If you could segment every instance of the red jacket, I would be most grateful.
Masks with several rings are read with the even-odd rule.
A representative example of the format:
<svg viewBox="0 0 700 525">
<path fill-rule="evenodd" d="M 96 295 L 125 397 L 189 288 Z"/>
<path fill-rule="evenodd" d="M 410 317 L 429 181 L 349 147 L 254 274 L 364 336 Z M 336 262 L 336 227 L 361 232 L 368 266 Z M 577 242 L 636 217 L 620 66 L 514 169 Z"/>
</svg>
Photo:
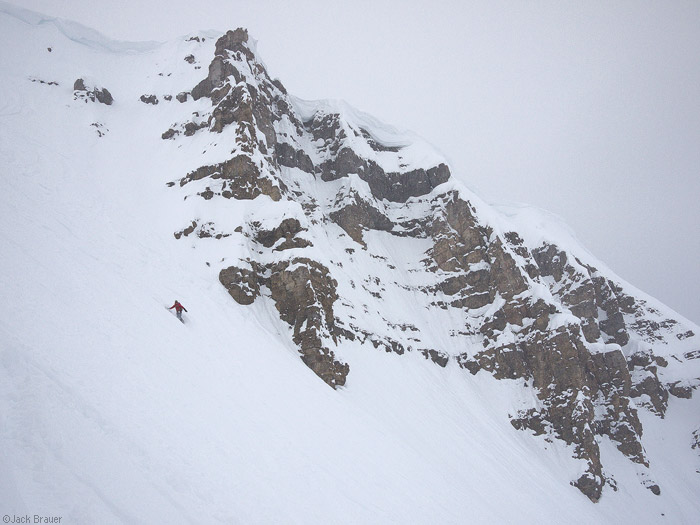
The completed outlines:
<svg viewBox="0 0 700 525">
<path fill-rule="evenodd" d="M 177 301 L 175 301 L 174 305 L 168 309 L 172 309 L 175 308 L 177 312 L 181 312 L 183 309 L 186 313 L 187 311 L 185 307 L 183 306 Z"/>
</svg>

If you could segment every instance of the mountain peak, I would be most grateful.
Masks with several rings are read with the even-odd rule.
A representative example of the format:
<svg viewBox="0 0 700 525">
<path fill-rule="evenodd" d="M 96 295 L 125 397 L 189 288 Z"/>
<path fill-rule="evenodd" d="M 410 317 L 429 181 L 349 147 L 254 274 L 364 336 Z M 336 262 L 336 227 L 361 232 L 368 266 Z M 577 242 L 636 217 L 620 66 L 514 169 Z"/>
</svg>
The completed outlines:
<svg viewBox="0 0 700 525">
<path fill-rule="evenodd" d="M 213 233 L 241 243 L 247 256 L 221 265 L 219 279 L 234 300 L 245 305 L 262 302 L 279 312 L 281 326 L 288 326 L 303 362 L 332 388 L 344 387 L 354 371 L 344 348 L 360 344 L 400 355 L 417 353 L 445 368 L 451 361 L 472 374 L 487 372 L 496 378 L 532 382 L 539 401 L 512 411 L 512 427 L 559 439 L 574 447 L 574 456 L 585 463 L 584 472 L 571 482 L 594 502 L 602 497 L 604 487 L 615 482 L 605 474 L 599 441 L 607 437 L 630 462 L 639 465 L 641 483 L 655 494 L 660 490 L 648 473 L 649 461 L 642 443 L 642 427 L 636 407 L 646 403 L 650 412 L 663 417 L 674 381 L 650 359 L 635 358 L 641 343 L 658 342 L 657 356 L 673 343 L 680 362 L 693 343 L 696 328 L 655 309 L 611 273 L 600 270 L 598 260 L 566 249 L 572 243 L 544 235 L 533 245 L 526 244 L 529 230 L 478 201 L 452 177 L 448 166 L 432 148 L 339 101 L 302 102 L 279 90 L 246 46 L 247 32 L 240 28 L 221 37 L 207 77 L 192 93 L 206 86 L 213 105 L 208 130 L 221 134 L 228 125 L 235 145 L 230 161 L 200 168 L 179 181 L 188 198 L 204 197 L 212 209 L 236 207 L 231 201 L 270 197 L 265 212 L 251 213 L 235 231 L 226 231 L 200 209 L 175 236 L 209 238 Z M 408 315 L 402 305 L 419 305 Z"/>
<path fill-rule="evenodd" d="M 234 52 L 239 51 L 247 47 L 249 39 L 248 30 L 240 27 L 234 30 L 229 30 L 221 37 L 216 42 L 215 54 L 218 56 L 225 56 L 225 52 L 226 50 Z"/>
</svg>

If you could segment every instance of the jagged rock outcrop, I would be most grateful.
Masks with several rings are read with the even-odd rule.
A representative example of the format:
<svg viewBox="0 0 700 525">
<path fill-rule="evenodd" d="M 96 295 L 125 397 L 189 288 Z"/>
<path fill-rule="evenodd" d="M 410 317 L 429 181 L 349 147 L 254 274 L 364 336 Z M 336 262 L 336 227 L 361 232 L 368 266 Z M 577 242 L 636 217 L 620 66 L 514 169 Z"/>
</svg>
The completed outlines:
<svg viewBox="0 0 700 525">
<path fill-rule="evenodd" d="M 298 168 L 307 173 L 314 173 L 315 168 L 309 156 L 303 150 L 295 149 L 292 145 L 285 142 L 277 142 L 275 145 L 275 153 L 278 165 L 293 168 Z"/>
<path fill-rule="evenodd" d="M 233 233 L 200 215 L 175 234 L 178 239 L 223 238 L 219 280 L 235 301 L 244 306 L 266 301 L 278 312 L 283 333 L 287 326 L 304 363 L 334 389 L 345 384 L 350 370 L 343 353 L 346 344 L 359 345 L 398 355 L 417 353 L 443 368 L 458 366 L 468 373 L 524 383 L 537 394 L 530 405 L 515 408 L 510 415 L 512 426 L 571 446 L 575 457 L 585 462 L 585 472 L 572 475 L 571 483 L 595 503 L 603 496 L 606 484 L 616 484 L 602 463 L 599 442 L 608 437 L 621 453 L 638 467 L 640 483 L 660 495 L 643 443 L 643 430 L 637 410 L 647 410 L 663 418 L 672 394 L 677 399 L 690 399 L 700 380 L 675 377 L 668 359 L 657 355 L 660 348 L 679 344 L 672 363 L 688 363 L 700 356 L 700 342 L 692 329 L 651 305 L 584 252 L 539 235 L 533 236 L 498 218 L 453 179 L 447 164 L 410 139 L 341 104 L 324 102 L 313 105 L 290 97 L 279 80 L 271 80 L 242 28 L 220 37 L 206 77 L 191 90 L 193 100 L 210 99 L 212 108 L 173 126 L 161 136 L 176 142 L 201 132 L 229 142 L 232 149 L 229 160 L 199 167 L 170 185 L 207 206 L 237 207 L 240 224 Z M 224 262 L 232 245 L 245 257 L 234 265 Z M 188 97 L 184 91 L 176 98 L 184 103 Z"/>
<path fill-rule="evenodd" d="M 669 393 L 667 389 L 663 386 L 657 375 L 658 366 L 665 367 L 668 365 L 665 359 L 654 356 L 649 352 L 644 352 L 640 351 L 630 355 L 628 359 L 628 365 L 631 373 L 636 379 L 631 391 L 631 396 L 636 399 L 637 404 L 644 406 L 656 414 L 663 418 L 667 407 Z"/>
<path fill-rule="evenodd" d="M 86 102 L 90 101 L 95 102 L 95 101 L 107 105 L 111 105 L 114 100 L 110 92 L 105 88 L 94 86 L 86 87 L 84 79 L 78 78 L 74 83 L 73 89 L 74 93 L 74 99 L 78 100 L 82 99 Z"/>
<path fill-rule="evenodd" d="M 375 162 L 361 158 L 349 148 L 344 147 L 333 158 L 323 163 L 319 168 L 323 180 L 330 181 L 345 177 L 352 173 L 358 174 L 361 179 L 368 183 L 374 197 L 380 200 L 385 199 L 394 202 L 404 202 L 411 197 L 418 197 L 428 194 L 437 186 L 449 180 L 450 174 L 449 169 L 445 163 L 428 169 L 417 169 L 406 172 L 387 172 Z"/>
<path fill-rule="evenodd" d="M 216 189 L 215 193 L 208 185 L 207 190 L 228 199 L 254 199 L 260 195 L 266 195 L 275 201 L 280 200 L 284 186 L 272 176 L 262 172 L 248 155 L 239 155 L 223 163 L 216 165 L 203 166 L 191 172 L 178 183 L 183 186 L 194 181 L 199 181 L 205 178 L 211 180 Z"/>
<path fill-rule="evenodd" d="M 446 367 L 449 360 L 449 356 L 444 352 L 438 350 L 432 349 L 419 349 L 419 352 L 423 354 L 426 359 L 430 359 L 432 361 L 436 364 L 444 368 Z"/>
<path fill-rule="evenodd" d="M 393 223 L 375 207 L 364 199 L 359 196 L 356 192 L 352 192 L 352 196 L 345 196 L 339 200 L 339 209 L 330 213 L 329 218 L 338 225 L 356 242 L 364 246 L 363 231 L 367 229 L 389 231 L 394 227 Z"/>
<path fill-rule="evenodd" d="M 260 293 L 260 286 L 267 287 L 282 320 L 290 325 L 293 330 L 292 340 L 299 346 L 302 361 L 329 385 L 334 388 L 344 385 L 349 371 L 349 365 L 336 360 L 335 355 L 327 346 L 327 341 L 337 338 L 333 312 L 333 306 L 337 298 L 336 287 L 337 283 L 330 275 L 328 269 L 314 260 L 303 258 L 295 258 L 264 266 L 251 262 L 251 269 L 232 267 L 225 268 L 220 272 L 219 279 L 235 300 L 241 304 L 251 304 Z"/>
<path fill-rule="evenodd" d="M 255 233 L 255 240 L 261 244 L 266 248 L 271 248 L 275 251 L 281 251 L 296 248 L 303 248 L 312 246 L 311 242 L 297 235 L 305 230 L 301 225 L 298 219 L 294 218 L 286 218 L 277 226 L 269 230 L 260 227 L 260 223 L 254 223 Z"/>
<path fill-rule="evenodd" d="M 588 462 L 588 471 L 575 484 L 594 502 L 600 498 L 604 480 L 596 435 L 607 435 L 618 444 L 618 449 L 635 462 L 646 464 L 641 442 L 641 424 L 629 401 L 631 382 L 625 359 L 618 347 L 598 353 L 590 353 L 580 336 L 580 327 L 566 324 L 550 333 L 547 329 L 552 307 L 541 302 L 523 309 L 523 317 L 537 320 L 515 338 L 503 346 L 496 337 L 486 350 L 479 352 L 472 359 L 462 356 L 460 363 L 474 374 L 484 368 L 499 378 L 532 380 L 542 404 L 539 408 L 521 412 L 512 421 L 514 428 L 531 430 L 537 434 L 551 433 L 556 437 L 574 446 L 578 457 Z M 508 322 L 502 322 L 501 334 L 506 328 Z M 599 407 L 597 417 L 594 404 Z"/>
<path fill-rule="evenodd" d="M 257 264 L 251 263 L 253 269 L 249 269 L 236 267 L 230 267 L 222 269 L 219 274 L 219 279 L 222 285 L 227 289 L 229 293 L 235 301 L 242 305 L 251 305 L 260 294 L 260 285 L 258 279 Z"/>
<path fill-rule="evenodd" d="M 140 97 L 140 101 L 146 104 L 156 105 L 160 102 L 159 101 L 156 95 L 151 94 L 149 95 L 141 95 Z"/>
</svg>

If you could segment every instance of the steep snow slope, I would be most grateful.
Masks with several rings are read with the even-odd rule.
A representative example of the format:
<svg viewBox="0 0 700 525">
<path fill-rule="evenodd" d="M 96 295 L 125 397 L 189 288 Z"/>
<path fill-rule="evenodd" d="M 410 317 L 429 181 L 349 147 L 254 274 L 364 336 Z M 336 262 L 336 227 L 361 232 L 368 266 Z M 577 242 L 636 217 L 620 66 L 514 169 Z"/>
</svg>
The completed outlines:
<svg viewBox="0 0 700 525">
<path fill-rule="evenodd" d="M 203 165 L 227 161 L 235 135 L 230 128 L 215 137 L 196 133 L 185 141 L 163 141 L 160 135 L 183 116 L 175 96 L 194 87 L 205 76 L 217 34 L 165 44 L 131 45 L 111 42 L 73 24 L 59 23 L 0 4 L 0 112 L 1 220 L 0 287 L 0 513 L 59 515 L 68 523 L 280 523 L 449 523 L 507 521 L 650 522 L 662 519 L 692 523 L 698 516 L 698 454 L 682 441 L 698 426 L 696 400 L 671 399 L 664 420 L 643 411 L 647 455 L 659 464 L 653 479 L 665 489 L 657 498 L 637 482 L 638 470 L 607 441 L 600 448 L 621 490 L 607 492 L 596 506 L 569 484 L 572 472 L 586 470 L 567 445 L 514 430 L 508 415 L 537 402 L 535 392 L 522 381 L 499 381 L 485 373 L 467 374 L 452 359 L 444 370 L 414 351 L 401 355 L 376 350 L 368 343 L 344 341 L 335 350 L 352 367 L 346 387 L 333 391 L 305 366 L 272 304 L 258 301 L 252 308 L 236 304 L 218 281 L 224 239 L 175 239 L 172 232 L 193 217 L 205 217 L 228 233 L 251 217 L 274 226 L 284 215 L 297 216 L 299 205 L 260 197 L 220 209 L 189 197 L 165 185 Z M 396 260 L 408 285 L 420 255 L 402 239 L 378 230 L 363 233 L 373 255 Z M 415 137 L 397 137 L 348 107 L 345 118 L 366 127 L 387 147 L 417 144 Z M 109 89 L 115 102 L 110 106 L 74 98 L 73 83 L 78 78 Z M 404 310 L 428 334 L 433 318 L 421 316 L 418 306 L 406 302 L 386 310 Z M 229 260 L 253 255 L 233 238 L 223 247 Z M 332 206 L 337 188 L 318 183 L 313 195 Z M 177 297 L 189 309 L 184 326 L 167 309 Z M 210 111 L 210 100 L 187 101 L 189 113 Z M 437 160 L 418 154 L 411 157 L 416 166 L 429 167 Z M 158 95 L 159 105 L 141 103 L 140 95 Z M 364 182 L 355 178 L 354 189 L 369 199 Z M 329 253 L 315 236 L 314 256 Z M 367 274 L 384 272 L 377 258 L 377 267 L 363 267 Z M 371 329 L 386 330 L 379 321 Z M 343 269 L 351 274 L 352 260 Z"/>
</svg>

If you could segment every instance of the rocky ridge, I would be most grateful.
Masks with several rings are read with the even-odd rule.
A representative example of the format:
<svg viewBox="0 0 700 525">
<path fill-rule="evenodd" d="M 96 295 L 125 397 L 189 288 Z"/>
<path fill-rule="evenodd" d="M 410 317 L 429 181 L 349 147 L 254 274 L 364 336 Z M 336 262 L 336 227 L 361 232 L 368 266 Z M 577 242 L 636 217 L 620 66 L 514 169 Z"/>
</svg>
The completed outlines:
<svg viewBox="0 0 700 525">
<path fill-rule="evenodd" d="M 228 210 L 242 220 L 233 228 L 201 213 L 174 231 L 176 239 L 220 243 L 219 281 L 238 304 L 271 306 L 279 317 L 273 321 L 289 338 L 303 362 L 333 389 L 351 384 L 352 375 L 345 348 L 352 345 L 399 354 L 416 352 L 442 367 L 458 366 L 468 374 L 487 374 L 535 389 L 537 401 L 510 414 L 512 427 L 566 443 L 585 468 L 572 482 L 592 501 L 599 501 L 605 486 L 617 486 L 601 461 L 600 444 L 606 438 L 638 468 L 638 479 L 656 495 L 664 488 L 655 483 L 644 446 L 640 409 L 663 418 L 671 397 L 689 399 L 700 384 L 700 340 L 697 327 L 675 316 L 613 275 L 583 250 L 519 230 L 517 221 L 505 220 L 453 179 L 446 162 L 419 139 L 393 130 L 340 103 L 308 103 L 291 97 L 279 81 L 270 78 L 245 29 L 226 32 L 216 43 L 206 77 L 177 99 L 184 104 L 207 102 L 207 111 L 198 110 L 163 133 L 163 139 L 182 141 L 201 133 L 211 134 L 229 150 L 226 160 L 205 164 L 174 179 L 171 185 L 187 199 L 201 199 L 213 210 Z"/>
</svg>

